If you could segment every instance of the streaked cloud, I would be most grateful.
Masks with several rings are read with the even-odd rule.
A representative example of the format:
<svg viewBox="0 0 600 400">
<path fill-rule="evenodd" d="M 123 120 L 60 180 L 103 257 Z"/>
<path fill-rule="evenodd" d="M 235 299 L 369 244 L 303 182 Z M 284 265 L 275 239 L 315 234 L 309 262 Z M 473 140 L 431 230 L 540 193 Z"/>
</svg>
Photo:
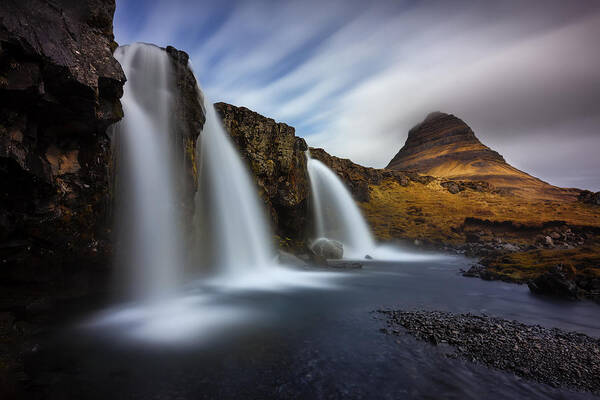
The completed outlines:
<svg viewBox="0 0 600 400">
<path fill-rule="evenodd" d="M 369 166 L 384 167 L 403 144 L 409 128 L 435 110 L 453 113 L 469 123 L 483 142 L 501 152 L 511 163 L 555 184 L 600 189 L 600 158 L 593 154 L 600 146 L 600 56 L 596 42 L 600 35 L 600 2 L 510 1 L 493 2 L 459 1 L 279 1 L 234 1 L 206 2 L 175 0 L 154 2 L 126 0 L 118 2 L 115 24 L 117 42 L 144 41 L 164 45 L 171 44 L 190 53 L 195 70 L 205 91 L 211 99 L 241 105 L 296 127 L 298 135 L 305 137 L 310 145 L 323 147 L 329 152 Z"/>
</svg>

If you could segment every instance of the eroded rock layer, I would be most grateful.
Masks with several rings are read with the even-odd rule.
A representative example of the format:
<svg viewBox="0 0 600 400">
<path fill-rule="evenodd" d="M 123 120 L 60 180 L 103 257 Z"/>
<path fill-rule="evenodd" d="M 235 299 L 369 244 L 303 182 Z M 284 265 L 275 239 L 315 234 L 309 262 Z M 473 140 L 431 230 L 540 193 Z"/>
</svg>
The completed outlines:
<svg viewBox="0 0 600 400">
<path fill-rule="evenodd" d="M 412 170 L 423 174 L 453 179 L 476 181 L 484 181 L 507 193 L 513 193 L 529 198 L 575 200 L 578 194 L 578 190 L 564 189 L 558 188 L 515 168 L 506 162 L 500 154 L 481 143 L 469 126 L 462 120 L 453 115 L 439 112 L 435 112 L 430 114 L 420 123 L 410 130 L 405 144 L 392 160 L 387 167 L 396 170 Z"/>
</svg>

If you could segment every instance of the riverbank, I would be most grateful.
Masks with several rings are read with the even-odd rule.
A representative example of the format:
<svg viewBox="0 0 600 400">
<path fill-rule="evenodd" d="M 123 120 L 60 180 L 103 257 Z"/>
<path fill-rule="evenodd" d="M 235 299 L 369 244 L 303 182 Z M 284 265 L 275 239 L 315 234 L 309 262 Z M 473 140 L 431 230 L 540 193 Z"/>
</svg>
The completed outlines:
<svg viewBox="0 0 600 400">
<path fill-rule="evenodd" d="M 386 310 L 381 312 L 387 317 L 387 328 L 383 329 L 386 334 L 401 336 L 407 333 L 422 341 L 426 341 L 436 346 L 441 345 L 451 346 L 452 350 L 447 357 L 458 358 L 485 365 L 489 367 L 512 372 L 518 376 L 556 387 L 565 387 L 600 394 L 600 340 L 580 333 L 545 328 L 538 325 L 528 325 L 513 321 L 481 315 L 467 314 L 457 314 L 435 311 L 419 311 L 411 312 Z"/>
</svg>

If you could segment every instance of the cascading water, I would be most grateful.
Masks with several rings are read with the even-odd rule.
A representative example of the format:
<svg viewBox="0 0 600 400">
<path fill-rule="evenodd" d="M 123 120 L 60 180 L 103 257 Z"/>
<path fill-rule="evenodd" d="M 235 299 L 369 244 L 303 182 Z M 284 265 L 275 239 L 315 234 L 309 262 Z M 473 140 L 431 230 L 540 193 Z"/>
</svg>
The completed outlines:
<svg viewBox="0 0 600 400">
<path fill-rule="evenodd" d="M 174 86 L 170 62 L 165 51 L 153 45 L 138 43 L 120 47 L 115 52 L 115 57 L 120 63 L 127 78 L 122 99 L 124 118 L 112 127 L 110 132 L 118 158 L 116 163 L 117 173 L 118 227 L 121 246 L 118 252 L 119 270 L 127 273 L 127 291 L 138 299 L 151 299 L 171 293 L 179 282 L 182 266 L 180 230 L 178 226 L 179 217 L 176 206 L 174 179 L 175 170 L 170 139 Z"/>
<path fill-rule="evenodd" d="M 337 175 L 321 162 L 310 157 L 310 153 L 307 150 L 308 170 L 311 186 L 317 239 L 323 237 L 336 240 L 344 244 L 344 257 L 357 258 L 363 258 L 375 249 L 375 242 L 367 224 L 349 192 Z"/>
<path fill-rule="evenodd" d="M 204 260 L 208 260 L 219 275 L 225 275 L 232 279 L 242 279 L 253 274 L 265 274 L 274 263 L 274 252 L 272 244 L 272 238 L 259 202 L 258 191 L 228 135 L 225 131 L 212 103 L 205 102 L 206 121 L 200 139 L 197 143 L 196 153 L 199 161 L 199 182 L 196 200 L 196 225 L 199 241 L 197 248 L 202 250 Z"/>
<path fill-rule="evenodd" d="M 266 216 L 262 212 L 257 189 L 211 103 L 205 102 L 206 122 L 197 143 L 198 190 L 196 194 L 194 216 L 195 240 L 193 249 L 183 248 L 181 217 L 177 211 L 175 175 L 181 172 L 174 163 L 171 121 L 175 95 L 181 95 L 175 90 L 169 55 L 162 49 L 145 43 L 118 48 L 114 56 L 120 61 L 128 80 L 122 102 L 126 117 L 112 129 L 113 142 L 117 155 L 118 179 L 116 183 L 121 206 L 118 217 L 121 233 L 120 269 L 130 271 L 128 291 L 135 293 L 137 301 L 116 306 L 101 313 L 86 325 L 95 329 L 107 328 L 121 336 L 147 341 L 184 343 L 220 333 L 250 318 L 260 318 L 262 310 L 247 309 L 244 304 L 230 305 L 237 289 L 276 290 L 291 286 L 331 287 L 322 280 L 330 276 L 325 273 L 294 270 L 277 265 Z M 216 279 L 195 279 L 209 268 Z M 188 250 L 193 256 L 185 269 L 183 259 Z"/>
</svg>

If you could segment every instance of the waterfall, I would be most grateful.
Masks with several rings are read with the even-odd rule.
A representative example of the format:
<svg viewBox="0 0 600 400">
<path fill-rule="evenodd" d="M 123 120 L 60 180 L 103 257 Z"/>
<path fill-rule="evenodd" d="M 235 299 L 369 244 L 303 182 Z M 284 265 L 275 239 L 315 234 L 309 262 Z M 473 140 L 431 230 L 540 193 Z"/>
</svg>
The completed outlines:
<svg viewBox="0 0 600 400">
<path fill-rule="evenodd" d="M 122 100 L 125 118 L 111 128 L 117 174 L 115 183 L 119 204 L 117 219 L 119 235 L 118 270 L 126 274 L 127 290 L 133 300 L 102 311 L 85 325 L 93 330 L 104 329 L 120 337 L 136 340 L 182 344 L 212 335 L 217 336 L 250 318 L 260 318 L 261 310 L 249 310 L 242 304 L 231 304 L 238 290 L 283 290 L 289 287 L 331 288 L 329 281 L 338 275 L 288 268 L 275 262 L 275 253 L 267 217 L 263 212 L 258 189 L 210 102 L 204 102 L 206 121 L 195 148 L 198 178 L 193 224 L 194 240 L 183 240 L 183 224 L 176 183 L 182 168 L 175 163 L 173 120 L 176 91 L 170 57 L 163 49 L 148 44 L 135 44 L 118 48 L 114 55 L 120 62 L 127 77 Z M 204 97 L 198 88 L 198 99 Z"/>
<path fill-rule="evenodd" d="M 116 164 L 117 174 L 116 189 L 118 213 L 117 224 L 120 247 L 118 251 L 118 270 L 123 273 L 127 292 L 138 300 L 160 297 L 173 291 L 179 282 L 183 264 L 178 210 L 175 196 L 174 177 L 176 172 L 172 153 L 171 118 L 175 91 L 170 61 L 166 52 L 153 45 L 138 43 L 120 47 L 115 52 L 115 57 L 120 63 L 127 78 L 122 99 L 124 118 L 110 128 L 117 159 Z"/>
<path fill-rule="evenodd" d="M 344 244 L 344 257 L 349 258 L 363 258 L 375 250 L 375 241 L 366 222 L 348 190 L 338 176 L 320 161 L 311 158 L 307 150 L 308 170 L 311 186 L 316 232 L 316 237 L 334 239 Z"/>
<path fill-rule="evenodd" d="M 229 136 L 225 131 L 212 103 L 205 101 L 206 121 L 200 139 L 197 143 L 196 152 L 199 165 L 199 181 L 196 205 L 197 249 L 201 250 L 201 258 L 206 262 L 220 275 L 244 279 L 247 275 L 265 273 L 274 263 L 274 252 L 271 233 L 258 196 L 258 190 Z"/>
</svg>

